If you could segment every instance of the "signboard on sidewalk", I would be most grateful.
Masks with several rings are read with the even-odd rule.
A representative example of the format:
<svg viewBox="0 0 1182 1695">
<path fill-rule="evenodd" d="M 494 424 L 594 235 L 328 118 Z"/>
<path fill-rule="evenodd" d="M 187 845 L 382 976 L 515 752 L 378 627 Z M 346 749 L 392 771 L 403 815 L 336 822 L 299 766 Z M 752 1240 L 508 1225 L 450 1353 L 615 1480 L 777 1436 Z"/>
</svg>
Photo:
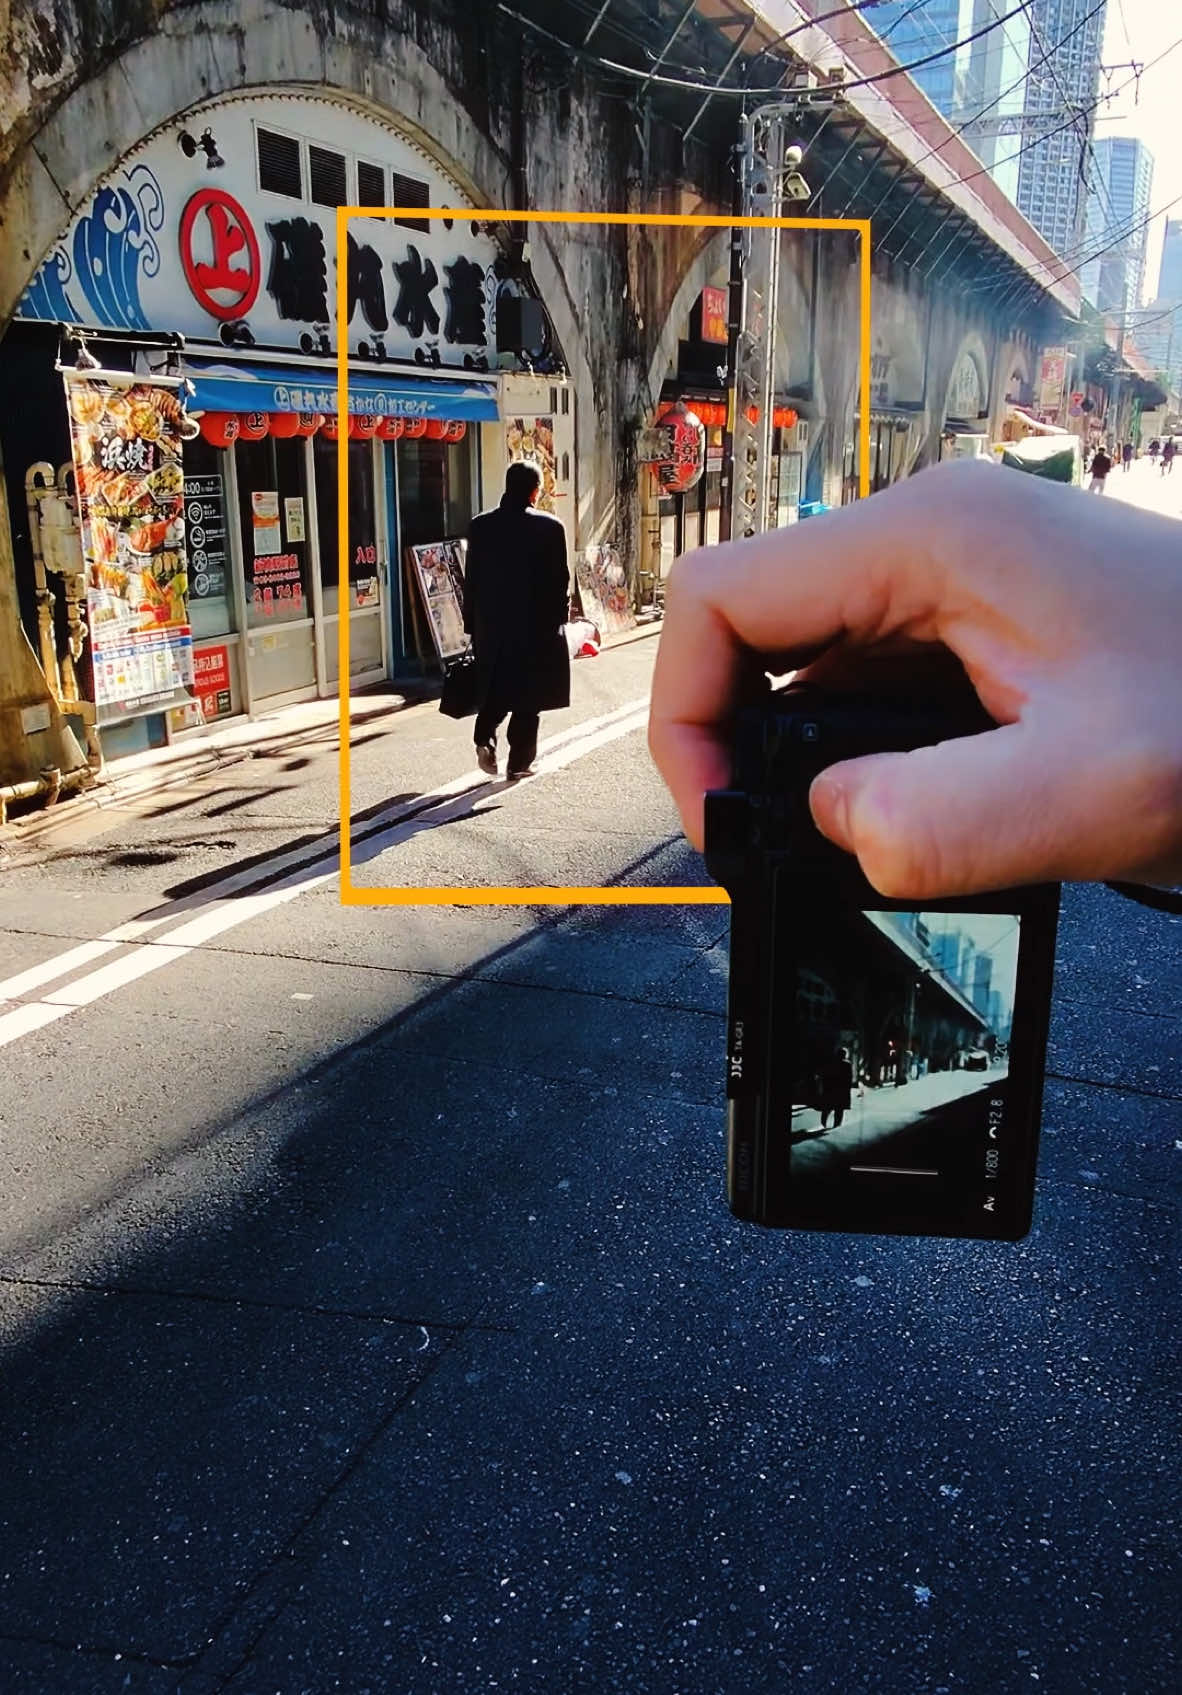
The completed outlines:
<svg viewBox="0 0 1182 1695">
<path fill-rule="evenodd" d="M 113 377 L 66 371 L 65 380 L 86 577 L 95 702 L 100 725 L 186 703 L 193 672 L 185 534 L 184 480 L 181 465 L 183 410 L 175 382 Z"/>
<path fill-rule="evenodd" d="M 441 662 L 456 657 L 468 648 L 468 638 L 464 628 L 463 607 L 463 592 L 466 546 L 465 540 L 449 540 L 407 548 L 407 559 L 416 581 L 434 646 Z"/>
</svg>

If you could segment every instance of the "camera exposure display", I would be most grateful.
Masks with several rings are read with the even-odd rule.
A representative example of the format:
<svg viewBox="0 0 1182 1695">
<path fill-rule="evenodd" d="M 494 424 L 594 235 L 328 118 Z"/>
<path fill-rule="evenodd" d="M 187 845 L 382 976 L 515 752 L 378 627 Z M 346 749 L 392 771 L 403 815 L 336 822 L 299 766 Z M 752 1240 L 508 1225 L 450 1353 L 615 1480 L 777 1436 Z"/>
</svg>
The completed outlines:
<svg viewBox="0 0 1182 1695">
<path fill-rule="evenodd" d="M 890 1179 L 895 1190 L 937 1190 L 980 1190 L 997 1159 L 996 1128 L 1004 1121 L 1021 920 L 1014 914 L 908 910 L 866 911 L 833 905 L 809 915 L 797 911 L 783 945 L 793 968 L 794 1001 L 791 1031 L 783 1032 L 791 1052 L 789 1181 L 802 1205 L 812 1186 Z"/>
</svg>

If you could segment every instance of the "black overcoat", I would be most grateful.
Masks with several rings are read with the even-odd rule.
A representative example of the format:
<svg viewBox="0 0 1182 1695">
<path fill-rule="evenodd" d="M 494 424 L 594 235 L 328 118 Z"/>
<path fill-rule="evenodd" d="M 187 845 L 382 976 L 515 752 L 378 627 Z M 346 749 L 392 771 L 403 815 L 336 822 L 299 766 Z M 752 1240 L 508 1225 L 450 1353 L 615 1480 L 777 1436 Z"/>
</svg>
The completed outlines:
<svg viewBox="0 0 1182 1695">
<path fill-rule="evenodd" d="M 464 624 L 472 639 L 478 674 L 477 693 L 482 708 L 495 688 L 497 700 L 505 710 L 548 711 L 570 705 L 570 661 L 563 627 L 569 610 L 569 581 L 565 533 L 560 520 L 531 508 L 512 505 L 503 500 L 498 507 L 474 517 L 469 529 L 464 588 Z"/>
</svg>

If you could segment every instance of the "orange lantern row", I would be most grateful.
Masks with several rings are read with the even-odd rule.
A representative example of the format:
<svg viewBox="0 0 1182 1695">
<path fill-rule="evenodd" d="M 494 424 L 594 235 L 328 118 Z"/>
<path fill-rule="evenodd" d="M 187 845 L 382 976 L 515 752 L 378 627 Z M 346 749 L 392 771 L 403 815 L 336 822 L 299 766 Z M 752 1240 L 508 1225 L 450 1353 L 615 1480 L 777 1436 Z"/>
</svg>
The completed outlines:
<svg viewBox="0 0 1182 1695">
<path fill-rule="evenodd" d="M 336 414 L 282 412 L 241 414 L 222 412 L 205 412 L 201 419 L 201 433 L 210 444 L 219 448 L 229 448 L 235 440 L 259 441 L 269 434 L 277 439 L 307 437 L 320 432 L 329 440 L 338 440 L 339 426 Z M 465 421 L 394 417 L 369 414 L 350 414 L 346 433 L 350 439 L 363 440 L 431 439 L 454 444 L 465 439 L 467 425 Z"/>
<path fill-rule="evenodd" d="M 706 401 L 687 402 L 688 407 L 699 419 L 704 426 L 708 428 L 724 427 L 727 420 L 727 408 L 725 404 Z"/>
<path fill-rule="evenodd" d="M 798 420 L 798 413 L 791 406 L 776 406 L 773 410 L 772 418 L 773 426 L 779 428 L 790 429 L 794 427 Z M 761 416 L 761 408 L 751 404 L 746 410 L 746 419 L 753 424 L 758 423 Z"/>
</svg>

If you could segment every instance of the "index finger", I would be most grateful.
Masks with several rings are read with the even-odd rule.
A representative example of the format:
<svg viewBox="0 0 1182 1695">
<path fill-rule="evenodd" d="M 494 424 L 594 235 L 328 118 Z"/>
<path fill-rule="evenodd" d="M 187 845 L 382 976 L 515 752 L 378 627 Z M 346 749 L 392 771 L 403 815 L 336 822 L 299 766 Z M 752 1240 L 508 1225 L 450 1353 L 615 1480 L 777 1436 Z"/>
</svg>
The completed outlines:
<svg viewBox="0 0 1182 1695">
<path fill-rule="evenodd" d="M 917 534 L 922 525 L 906 522 L 905 487 L 901 486 L 856 505 L 809 519 L 805 524 L 691 553 L 677 562 L 670 581 L 653 680 L 649 727 L 649 750 L 676 803 L 687 837 L 700 852 L 703 846 L 703 793 L 727 785 L 730 772 L 727 726 L 748 652 L 814 654 L 840 641 L 867 643 L 930 624 L 938 599 L 938 575 Z"/>
</svg>

